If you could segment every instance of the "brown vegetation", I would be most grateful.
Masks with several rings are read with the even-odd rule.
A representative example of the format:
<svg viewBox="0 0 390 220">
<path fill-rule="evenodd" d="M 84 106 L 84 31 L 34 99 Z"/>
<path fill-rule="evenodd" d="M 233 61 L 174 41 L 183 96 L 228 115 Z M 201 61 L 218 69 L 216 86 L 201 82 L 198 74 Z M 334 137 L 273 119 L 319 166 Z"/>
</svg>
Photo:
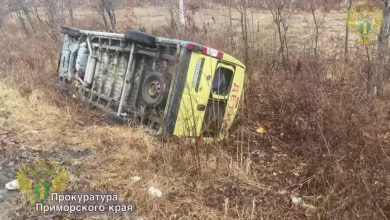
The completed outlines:
<svg viewBox="0 0 390 220">
<path fill-rule="evenodd" d="M 8 21 L 2 31 L 0 65 L 0 126 L 15 131 L 27 144 L 44 148 L 54 148 L 58 145 L 74 148 L 93 148 L 96 152 L 93 158 L 83 161 L 83 166 L 70 167 L 68 172 L 76 174 L 71 183 L 72 190 L 101 190 L 118 191 L 125 200 L 136 203 L 137 215 L 149 219 L 177 219 L 181 217 L 192 219 L 387 219 L 390 215 L 390 117 L 388 97 L 374 99 L 367 94 L 368 65 L 364 56 L 359 55 L 359 48 L 350 51 L 349 65 L 345 64 L 343 57 L 321 44 L 317 45 L 315 55 L 299 41 L 303 35 L 285 35 L 286 40 L 294 45 L 282 66 L 277 52 L 281 46 L 261 39 L 263 35 L 274 37 L 277 29 L 271 24 L 265 28 L 258 28 L 253 18 L 253 13 L 246 13 L 242 5 L 238 8 L 241 19 L 230 15 L 223 26 L 210 19 L 201 23 L 189 22 L 190 27 L 183 31 L 178 26 L 174 16 L 165 24 L 153 29 L 140 25 L 161 36 L 189 39 L 227 51 L 242 59 L 246 59 L 249 68 L 244 101 L 235 127 L 229 140 L 211 145 L 176 142 L 159 142 L 136 128 L 124 127 L 112 127 L 105 124 L 103 116 L 59 93 L 56 89 L 56 65 L 61 43 L 49 33 L 28 29 L 28 35 L 18 20 Z M 74 22 L 77 26 L 104 29 L 104 25 L 96 15 L 75 17 Z M 163 190 L 164 196 L 160 199 L 154 199 L 147 194 L 147 189 L 151 184 Z M 303 196 L 305 203 L 301 205 L 291 204 L 291 195 Z M 120 14 L 117 13 L 116 29 L 124 29 Z M 142 176 L 141 182 L 132 184 L 128 177 Z M 319 37 L 321 28 L 316 24 L 314 28 L 309 30 Z M 255 131 L 259 127 L 265 127 L 266 133 L 261 135 Z M 191 19 L 197 16 L 195 11 L 186 18 Z M 32 24 L 39 24 L 39 20 L 33 19 Z M 258 150 L 261 155 L 251 153 Z M 341 29 L 342 34 L 344 27 L 332 27 Z"/>
</svg>

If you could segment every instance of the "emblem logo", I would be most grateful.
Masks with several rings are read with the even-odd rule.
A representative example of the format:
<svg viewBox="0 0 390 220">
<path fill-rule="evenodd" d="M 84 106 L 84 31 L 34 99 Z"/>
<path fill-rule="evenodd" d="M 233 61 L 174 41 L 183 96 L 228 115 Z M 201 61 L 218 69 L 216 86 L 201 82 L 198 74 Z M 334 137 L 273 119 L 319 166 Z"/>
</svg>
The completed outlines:
<svg viewBox="0 0 390 220">
<path fill-rule="evenodd" d="M 33 205 L 38 202 L 46 202 L 52 192 L 59 193 L 64 192 L 67 188 L 69 182 L 69 178 L 67 173 L 65 169 L 57 165 L 53 165 L 45 162 L 46 161 L 40 161 L 33 164 L 25 165 L 20 168 L 17 173 L 17 180 L 19 185 L 20 191 L 23 195 L 27 197 L 31 205 Z"/>
<path fill-rule="evenodd" d="M 349 27 L 358 33 L 360 38 L 359 43 L 360 44 L 365 46 L 373 44 L 373 38 L 378 35 L 383 22 L 383 13 L 381 9 L 375 8 L 369 8 L 367 2 L 364 2 L 364 6 L 359 8 L 355 7 L 348 11 L 348 23 Z"/>
</svg>

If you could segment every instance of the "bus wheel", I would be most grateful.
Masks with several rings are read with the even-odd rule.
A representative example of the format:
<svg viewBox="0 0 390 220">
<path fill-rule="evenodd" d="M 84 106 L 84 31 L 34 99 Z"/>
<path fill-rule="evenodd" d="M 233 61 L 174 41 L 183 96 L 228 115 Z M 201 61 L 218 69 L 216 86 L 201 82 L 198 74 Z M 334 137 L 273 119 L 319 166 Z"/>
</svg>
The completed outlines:
<svg viewBox="0 0 390 220">
<path fill-rule="evenodd" d="M 80 38 L 81 33 L 80 35 L 80 30 L 79 30 L 75 28 L 65 26 L 61 26 L 60 28 L 60 32 L 64 34 L 67 34 L 69 36 L 78 38 L 79 36 Z"/>
<path fill-rule="evenodd" d="M 127 31 L 124 36 L 126 40 L 133 41 L 137 43 L 141 44 L 145 46 L 152 47 L 156 47 L 156 37 L 147 33 L 142 32 L 138 31 L 135 31 L 131 30 L 133 31 Z"/>
<path fill-rule="evenodd" d="M 165 103 L 169 90 L 169 81 L 162 73 L 156 72 L 154 72 L 151 74 L 146 75 L 142 85 L 141 95 L 142 101 L 147 105 L 145 106 L 153 107 L 157 107 L 164 103 Z"/>
</svg>

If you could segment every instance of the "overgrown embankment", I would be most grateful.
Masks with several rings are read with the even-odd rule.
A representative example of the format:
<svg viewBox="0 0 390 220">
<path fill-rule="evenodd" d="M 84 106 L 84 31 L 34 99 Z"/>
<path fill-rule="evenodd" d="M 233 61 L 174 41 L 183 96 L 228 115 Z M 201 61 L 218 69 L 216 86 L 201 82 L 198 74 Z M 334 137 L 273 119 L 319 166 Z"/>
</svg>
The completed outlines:
<svg viewBox="0 0 390 220">
<path fill-rule="evenodd" d="M 170 143 L 158 141 L 137 128 L 107 126 L 103 115 L 56 91 L 56 64 L 61 43 L 53 41 L 43 33 L 34 33 L 27 37 L 11 28 L 0 40 L 2 47 L 0 59 L 0 127 L 13 131 L 19 139 L 34 148 L 51 150 L 61 146 L 70 149 L 89 149 L 94 152 L 91 159 L 80 162 L 83 166 L 69 166 L 69 172 L 74 175 L 71 180 L 71 190 L 87 190 L 118 191 L 126 201 L 137 203 L 137 215 L 153 219 L 166 219 L 183 217 L 205 219 L 295 219 L 309 218 L 332 219 L 386 219 L 390 214 L 390 121 L 388 100 L 369 98 L 366 93 L 367 65 L 364 59 L 357 59 L 347 65 L 336 56 L 320 56 L 315 59 L 306 53 L 297 54 L 284 62 L 261 53 L 260 47 L 251 52 L 251 65 L 246 84 L 245 98 L 231 138 L 225 142 L 211 145 L 197 145 L 179 142 Z M 195 26 L 188 34 L 197 33 L 196 37 L 210 45 L 218 45 L 241 57 L 240 41 L 235 38 L 234 49 L 227 38 L 231 33 L 220 29 L 202 34 L 208 28 L 200 29 Z M 164 196 L 159 199 L 151 197 L 147 190 L 152 185 L 162 190 Z M 175 33 L 166 26 L 155 32 L 174 37 Z M 298 206 L 291 202 L 291 195 L 306 201 Z M 134 184 L 129 180 L 133 176 L 140 176 L 142 180 Z M 256 132 L 258 127 L 265 127 L 266 134 Z M 59 150 L 57 158 L 62 158 L 65 154 Z"/>
</svg>

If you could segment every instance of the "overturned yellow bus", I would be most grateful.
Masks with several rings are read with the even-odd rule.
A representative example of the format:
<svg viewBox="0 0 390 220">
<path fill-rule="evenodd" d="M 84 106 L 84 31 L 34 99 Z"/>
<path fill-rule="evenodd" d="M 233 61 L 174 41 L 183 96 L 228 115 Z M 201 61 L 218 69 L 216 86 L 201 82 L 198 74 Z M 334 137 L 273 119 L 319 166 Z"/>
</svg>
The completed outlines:
<svg viewBox="0 0 390 220">
<path fill-rule="evenodd" d="M 61 32 L 65 35 L 63 46 L 58 65 L 59 86 L 67 92 L 72 87 L 77 97 L 106 112 L 110 122 L 122 124 L 131 123 L 141 125 L 153 134 L 160 136 L 215 137 L 222 138 L 226 137 L 236 115 L 243 92 L 245 67 L 240 61 L 229 55 L 217 50 L 191 42 L 164 38 L 137 31 L 129 31 L 123 34 L 91 31 L 66 27 L 62 27 Z"/>
</svg>

